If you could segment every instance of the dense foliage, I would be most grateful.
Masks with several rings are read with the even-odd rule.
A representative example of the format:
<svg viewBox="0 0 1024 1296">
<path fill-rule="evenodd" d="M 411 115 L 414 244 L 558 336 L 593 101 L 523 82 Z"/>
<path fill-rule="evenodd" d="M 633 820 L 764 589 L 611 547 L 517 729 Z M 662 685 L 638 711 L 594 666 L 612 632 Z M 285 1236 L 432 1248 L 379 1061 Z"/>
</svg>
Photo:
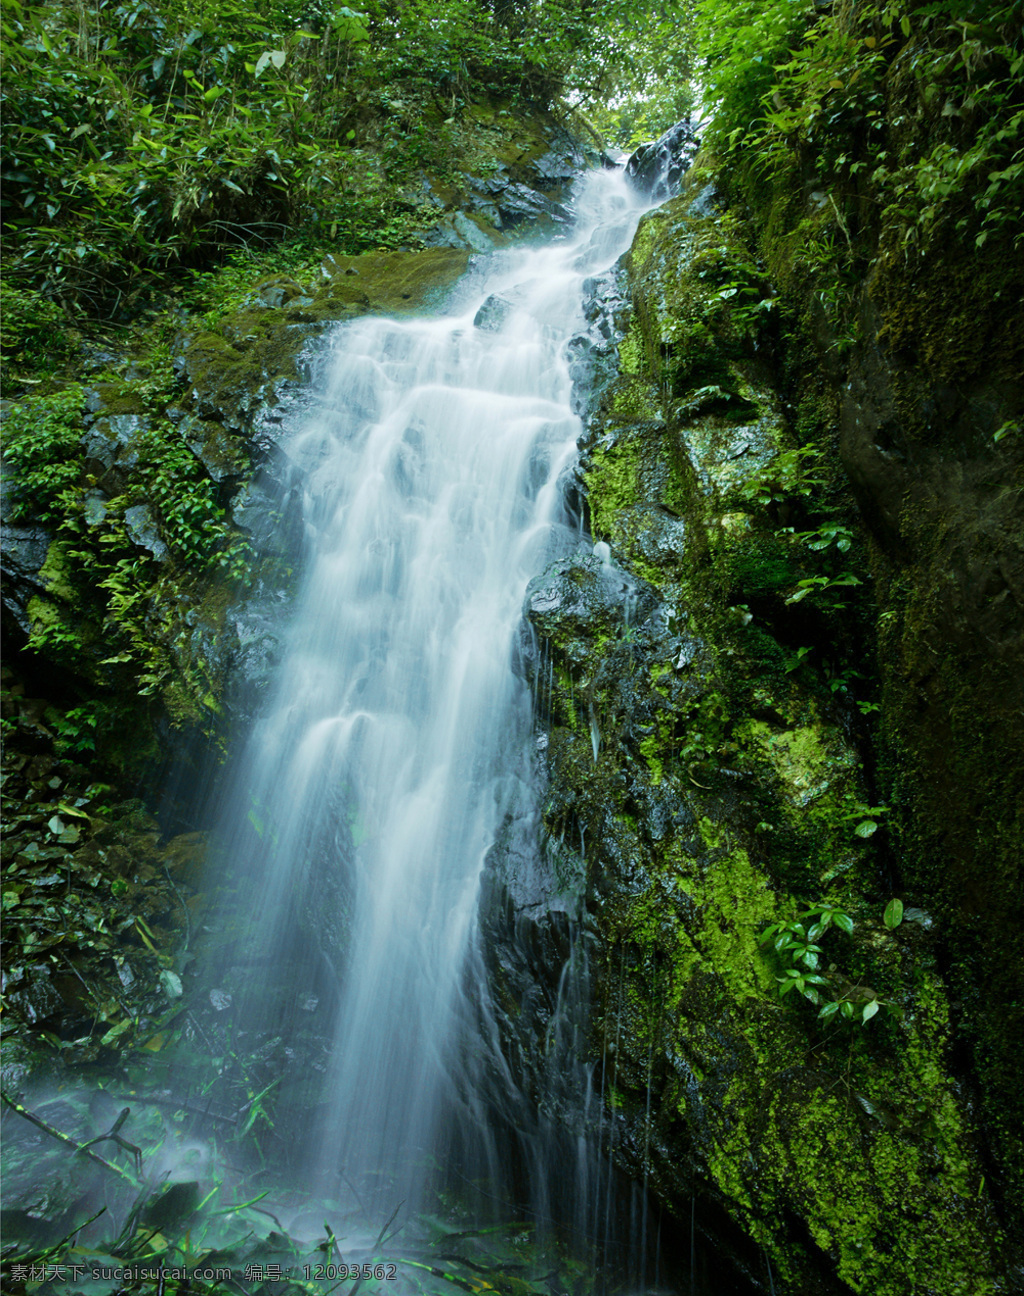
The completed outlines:
<svg viewBox="0 0 1024 1296">
<path fill-rule="evenodd" d="M 657 59 L 648 52 L 650 32 L 621 1 L 595 10 L 584 0 L 534 5 L 464 0 L 438 5 L 420 0 L 333 7 L 313 0 L 280 0 L 276 4 L 172 5 L 163 0 L 104 0 L 89 12 L 57 2 L 37 7 L 10 0 L 3 24 L 5 142 L 2 172 L 8 279 L 103 314 L 121 311 L 161 272 L 178 265 L 207 266 L 233 247 L 277 239 L 295 228 L 347 250 L 396 245 L 431 218 L 403 189 L 425 164 L 442 173 L 456 162 L 458 116 L 468 101 L 495 96 L 549 106 L 564 92 L 586 104 L 640 86 L 651 92 L 678 56 L 679 30 L 670 7 L 659 13 L 655 35 L 664 45 Z M 658 120 L 670 118 L 680 106 L 677 86 Z"/>
<path fill-rule="evenodd" d="M 899 223 L 901 244 L 909 253 L 935 238 L 967 235 L 980 248 L 995 232 L 1011 224 L 1020 243 L 1019 215 L 1024 197 L 1024 45 L 1020 4 L 969 0 L 890 0 L 817 6 L 798 0 L 778 0 L 770 5 L 702 0 L 700 25 L 702 66 L 716 147 L 732 161 L 767 175 L 799 166 L 807 179 L 838 184 L 839 217 L 847 243 L 868 203 Z M 903 97 L 903 113 L 886 121 L 885 100 L 895 91 Z"/>
</svg>

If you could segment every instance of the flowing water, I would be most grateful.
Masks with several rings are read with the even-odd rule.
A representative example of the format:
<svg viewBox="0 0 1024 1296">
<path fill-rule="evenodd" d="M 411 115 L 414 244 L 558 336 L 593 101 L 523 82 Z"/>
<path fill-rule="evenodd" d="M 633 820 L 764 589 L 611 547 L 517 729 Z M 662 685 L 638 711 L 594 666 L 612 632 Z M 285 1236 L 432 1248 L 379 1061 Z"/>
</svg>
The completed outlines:
<svg viewBox="0 0 1024 1296">
<path fill-rule="evenodd" d="M 306 1173 L 337 1193 L 346 1185 L 368 1206 L 420 1201 L 425 1186 L 457 1144 L 462 1173 L 498 1184 L 505 1169 L 477 1088 L 489 1045 L 477 916 L 482 866 L 507 813 L 529 795 L 526 758 L 531 738 L 531 697 L 511 666 L 526 586 L 570 527 L 561 489 L 581 431 L 572 407 L 566 343 L 581 327 L 584 280 L 609 268 L 628 247 L 644 207 L 620 173 L 601 171 L 579 182 L 573 233 L 545 246 L 495 254 L 464 284 L 452 314 L 430 319 L 364 319 L 341 327 L 333 339 L 322 406 L 280 439 L 301 483 L 306 541 L 305 574 L 275 691 L 239 768 L 225 833 L 246 886 L 261 959 L 252 972 L 245 1013 L 268 1029 L 311 1006 L 328 1022 L 323 1060 L 307 1068 L 313 1115 L 299 1138 Z"/>
</svg>

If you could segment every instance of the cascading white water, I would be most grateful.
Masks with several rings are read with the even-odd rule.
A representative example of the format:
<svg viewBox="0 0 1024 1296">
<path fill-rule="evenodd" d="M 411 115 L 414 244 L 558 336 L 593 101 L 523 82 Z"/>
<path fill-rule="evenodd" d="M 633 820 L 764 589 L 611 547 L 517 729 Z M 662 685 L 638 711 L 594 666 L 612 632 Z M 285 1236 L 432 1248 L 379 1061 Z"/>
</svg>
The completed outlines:
<svg viewBox="0 0 1024 1296">
<path fill-rule="evenodd" d="M 459 1070 L 475 1010 L 467 994 L 482 864 L 513 797 L 520 795 L 531 720 L 528 689 L 512 672 L 513 644 L 527 581 L 542 568 L 556 532 L 567 524 L 559 481 L 574 454 L 580 425 L 572 412 L 566 344 L 580 324 L 583 280 L 610 267 L 627 248 L 644 207 L 620 173 L 604 171 L 588 175 L 578 186 L 575 233 L 560 242 L 495 255 L 463 296 L 457 315 L 409 321 L 364 319 L 336 333 L 324 413 L 284 436 L 281 446 L 301 471 L 308 544 L 306 573 L 273 701 L 250 741 L 231 814 L 236 867 L 248 877 L 266 961 L 249 997 L 256 1004 L 287 977 L 296 940 L 310 942 L 318 920 L 330 934 L 330 949 L 316 959 L 339 963 L 330 1052 L 305 1157 L 334 1184 L 389 1183 L 390 1201 L 415 1199 L 436 1151 L 441 1112 L 477 1119 L 460 1095 L 467 1072 Z M 260 827 L 259 843 L 243 830 L 247 813 Z"/>
</svg>

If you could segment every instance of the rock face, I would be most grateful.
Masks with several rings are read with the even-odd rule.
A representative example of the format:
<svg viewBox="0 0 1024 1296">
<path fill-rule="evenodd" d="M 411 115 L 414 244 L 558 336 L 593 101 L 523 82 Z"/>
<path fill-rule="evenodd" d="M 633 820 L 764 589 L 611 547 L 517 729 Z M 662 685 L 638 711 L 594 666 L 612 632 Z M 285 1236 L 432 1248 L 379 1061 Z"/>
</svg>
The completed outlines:
<svg viewBox="0 0 1024 1296">
<path fill-rule="evenodd" d="M 568 205 L 572 181 L 582 167 L 596 162 L 599 158 L 554 122 L 527 118 L 519 122 L 502 121 L 509 113 L 481 106 L 472 111 L 483 128 L 511 133 L 504 140 L 498 135 L 494 157 L 486 162 L 481 173 L 463 172 L 457 185 L 439 185 L 424 174 L 417 189 L 408 194 L 411 206 L 447 207 L 446 215 L 420 234 L 425 246 L 485 252 L 521 236 L 551 235 L 572 220 Z"/>
<path fill-rule="evenodd" d="M 579 927 L 587 934 L 594 1002 L 590 1049 L 605 1078 L 604 1106 L 617 1162 L 681 1217 L 697 1195 L 699 1228 L 749 1237 L 748 1275 L 767 1291 L 965 1294 L 1011 1290 L 1013 1274 L 978 1117 L 955 1051 L 960 1035 L 939 925 L 928 913 L 938 894 L 901 875 L 886 842 L 870 688 L 864 684 L 847 598 L 870 580 L 863 529 L 838 505 L 827 515 L 839 463 L 809 446 L 771 365 L 774 294 L 754 268 L 735 221 L 707 199 L 707 176 L 687 194 L 646 216 L 620 272 L 594 286 L 587 331 L 571 347 L 576 375 L 588 383 L 579 488 L 596 542 L 562 559 L 529 587 L 522 663 L 538 698 L 538 753 L 546 772 L 543 818 L 550 854 L 576 882 Z M 557 983 L 557 952 L 566 946 L 564 903 L 547 920 L 535 894 L 516 897 L 514 878 L 524 864 L 497 860 L 491 884 L 492 914 L 512 915 L 547 984 Z M 521 959 L 500 941 L 492 970 L 496 1002 L 521 1002 Z M 844 455 L 863 439 L 872 382 L 847 391 Z M 1012 582 L 1008 580 L 987 642 L 1010 649 Z M 512 1013 L 502 1019 L 511 1058 L 527 1052 L 530 1025 Z M 995 489 L 984 514 L 1009 542 L 1008 500 Z M 966 644 L 982 637 L 969 608 L 950 595 Z M 916 704 L 915 736 L 927 734 L 928 705 Z M 908 900 L 902 923 L 886 905 L 895 893 Z M 884 497 L 868 515 L 885 525 Z M 525 1087 L 538 1082 L 523 1062 Z"/>
<path fill-rule="evenodd" d="M 1024 1098 L 1019 1081 L 1024 1052 L 1024 822 L 1021 772 L 1024 768 L 1024 501 L 1020 490 L 1024 448 L 1019 430 L 1024 403 L 1024 273 L 1008 284 L 1001 261 L 948 260 L 934 254 L 915 284 L 895 259 L 880 259 L 863 293 L 864 338 L 854 351 L 839 405 L 840 452 L 873 542 L 879 615 L 878 656 L 883 687 L 882 766 L 891 791 L 903 886 L 937 914 L 959 1011 L 957 1039 L 971 1057 L 983 1127 L 1018 1221 L 1024 1218 Z M 1024 1238 L 1017 1229 L 1018 1258 L 1024 1265 Z"/>
<path fill-rule="evenodd" d="M 626 162 L 626 174 L 640 192 L 652 198 L 666 198 L 677 192 L 680 182 L 695 156 L 699 142 L 693 127 L 688 120 L 676 124 L 655 141 L 639 146 Z"/>
</svg>

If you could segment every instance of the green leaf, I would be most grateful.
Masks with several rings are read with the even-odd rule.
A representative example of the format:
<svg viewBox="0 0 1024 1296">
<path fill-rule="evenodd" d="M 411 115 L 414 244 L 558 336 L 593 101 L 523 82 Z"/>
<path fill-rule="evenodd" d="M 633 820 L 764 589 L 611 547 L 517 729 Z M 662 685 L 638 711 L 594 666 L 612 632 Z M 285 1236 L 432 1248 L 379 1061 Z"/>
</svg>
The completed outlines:
<svg viewBox="0 0 1024 1296">
<path fill-rule="evenodd" d="M 76 810 L 74 806 L 66 805 L 64 801 L 59 801 L 56 808 L 61 811 L 61 814 L 68 814 L 73 815 L 77 819 L 88 819 L 88 816 L 84 810 Z"/>
<path fill-rule="evenodd" d="M 865 820 L 858 824 L 854 831 L 857 836 L 865 839 L 871 837 L 877 830 L 878 824 L 871 820 Z"/>
<path fill-rule="evenodd" d="M 362 43 L 368 40 L 367 20 L 366 15 L 355 11 L 347 7 L 342 7 L 335 12 L 331 19 L 331 25 L 338 38 L 344 42 L 357 43 Z"/>
<path fill-rule="evenodd" d="M 850 916 L 842 912 L 836 911 L 834 915 L 834 921 L 837 926 L 847 934 L 852 934 L 854 927 L 854 923 Z"/>
<path fill-rule="evenodd" d="M 286 52 L 283 50 L 267 50 L 262 53 L 257 60 L 254 69 L 254 73 L 257 79 L 269 65 L 272 65 L 279 70 L 284 64 L 286 59 Z"/>
<path fill-rule="evenodd" d="M 904 908 L 902 900 L 895 898 L 889 902 L 884 912 L 884 921 L 886 926 L 892 930 L 899 926 L 903 920 Z"/>
<path fill-rule="evenodd" d="M 862 1011 L 862 1024 L 866 1024 L 878 1011 L 879 1007 L 879 1001 L 875 999 L 866 1004 Z"/>
<path fill-rule="evenodd" d="M 838 1001 L 831 1001 L 824 1005 L 818 1015 L 820 1019 L 829 1020 L 839 1011 L 840 1005 Z"/>
<path fill-rule="evenodd" d="M 130 1019 L 125 1019 L 106 1032 L 100 1041 L 102 1045 L 107 1046 L 113 1043 L 123 1035 L 126 1031 L 132 1027 L 133 1023 Z"/>
</svg>

